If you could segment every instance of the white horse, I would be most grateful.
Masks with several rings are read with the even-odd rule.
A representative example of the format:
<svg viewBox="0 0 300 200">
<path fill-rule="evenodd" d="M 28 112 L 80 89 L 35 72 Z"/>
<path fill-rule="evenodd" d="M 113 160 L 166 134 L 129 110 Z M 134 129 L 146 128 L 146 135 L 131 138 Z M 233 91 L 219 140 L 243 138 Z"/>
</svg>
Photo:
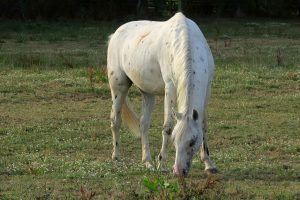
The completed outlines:
<svg viewBox="0 0 300 200">
<path fill-rule="evenodd" d="M 171 135 L 176 149 L 176 156 L 173 168 L 174 173 L 181 176 L 186 176 L 190 168 L 193 157 L 198 152 L 201 146 L 201 158 L 204 162 L 206 171 L 212 173 L 218 172 L 210 158 L 207 141 L 207 121 L 206 110 L 208 98 L 210 94 L 211 82 L 213 77 L 214 63 L 212 54 L 205 38 L 197 25 L 191 20 L 187 18 L 181 13 L 178 13 L 166 22 L 140 21 L 135 21 L 127 23 L 118 28 L 115 33 L 111 36 L 108 47 L 107 63 L 108 75 L 112 98 L 113 103 L 111 113 L 111 127 L 113 138 L 113 148 L 112 159 L 116 160 L 120 157 L 119 149 L 120 127 L 122 118 L 132 131 L 141 136 L 142 146 L 142 160 L 146 167 L 151 167 L 150 161 L 151 157 L 148 139 L 148 131 L 150 124 L 150 116 L 154 106 L 155 95 L 164 95 L 164 122 L 162 134 L 163 138 L 161 151 L 158 157 L 160 162 L 161 171 L 166 171 L 167 148 Z M 128 90 L 133 83 L 140 89 L 143 98 L 141 119 L 139 121 L 129 103 L 127 96 Z M 172 110 L 177 104 L 178 112 L 173 112 L 177 121 L 173 130 Z"/>
</svg>

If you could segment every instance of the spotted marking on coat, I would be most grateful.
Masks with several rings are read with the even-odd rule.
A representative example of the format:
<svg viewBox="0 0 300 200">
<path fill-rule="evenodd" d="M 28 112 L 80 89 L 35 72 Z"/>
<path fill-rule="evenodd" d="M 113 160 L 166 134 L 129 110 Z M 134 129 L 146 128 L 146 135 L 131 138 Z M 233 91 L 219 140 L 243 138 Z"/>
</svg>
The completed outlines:
<svg viewBox="0 0 300 200">
<path fill-rule="evenodd" d="M 115 95 L 115 100 L 117 97 L 117 95 Z"/>
<path fill-rule="evenodd" d="M 110 75 L 111 77 L 114 73 L 114 71 L 111 71 Z"/>
<path fill-rule="evenodd" d="M 172 131 L 172 129 L 170 128 L 166 130 L 165 131 L 167 135 L 171 135 Z"/>
</svg>

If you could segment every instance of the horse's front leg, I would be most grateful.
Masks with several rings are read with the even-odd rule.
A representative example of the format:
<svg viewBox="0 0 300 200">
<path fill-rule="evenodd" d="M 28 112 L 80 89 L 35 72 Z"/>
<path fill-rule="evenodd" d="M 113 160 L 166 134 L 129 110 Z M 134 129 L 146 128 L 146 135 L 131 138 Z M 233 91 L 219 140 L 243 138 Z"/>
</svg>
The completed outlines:
<svg viewBox="0 0 300 200">
<path fill-rule="evenodd" d="M 158 157 L 159 161 L 160 168 L 162 172 L 168 172 L 167 161 L 168 145 L 172 132 L 173 128 L 172 111 L 172 107 L 174 107 L 176 99 L 176 92 L 175 88 L 172 83 L 170 84 L 166 84 L 165 90 L 164 107 L 164 123 L 162 133 L 162 138 L 163 138 L 161 150 Z"/>
<path fill-rule="evenodd" d="M 203 142 L 201 150 L 201 159 L 205 164 L 205 172 L 209 174 L 212 173 L 217 173 L 218 171 L 217 167 L 215 166 L 210 157 L 208 146 L 207 137 L 207 114 L 206 112 L 204 117 L 203 124 Z"/>
<path fill-rule="evenodd" d="M 151 157 L 149 145 L 149 141 L 148 137 L 150 124 L 151 117 L 151 113 L 152 113 L 154 107 L 155 99 L 154 95 L 149 94 L 145 93 L 141 93 L 143 94 L 142 111 L 142 115 L 140 119 L 141 143 L 142 141 L 142 161 L 147 168 L 152 168 L 152 166 L 150 162 L 151 161 Z"/>
</svg>

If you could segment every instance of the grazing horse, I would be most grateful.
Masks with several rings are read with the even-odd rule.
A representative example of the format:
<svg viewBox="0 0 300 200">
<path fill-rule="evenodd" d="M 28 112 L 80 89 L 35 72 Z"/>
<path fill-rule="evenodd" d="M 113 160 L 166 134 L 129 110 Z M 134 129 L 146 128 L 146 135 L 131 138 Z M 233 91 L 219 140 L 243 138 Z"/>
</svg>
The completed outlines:
<svg viewBox="0 0 300 200">
<path fill-rule="evenodd" d="M 212 54 L 205 38 L 197 25 L 181 13 L 178 13 L 165 22 L 141 21 L 135 21 L 124 24 L 111 35 L 108 47 L 107 64 L 107 69 L 113 104 L 111 112 L 111 127 L 113 138 L 113 148 L 112 159 L 116 160 L 120 157 L 119 146 L 121 120 L 123 119 L 132 131 L 141 136 L 142 148 L 142 160 L 146 167 L 152 167 L 150 163 L 151 157 L 148 139 L 148 131 L 150 124 L 150 116 L 153 109 L 156 95 L 164 95 L 164 121 L 162 135 L 162 146 L 158 157 L 161 170 L 166 172 L 167 147 L 171 137 L 176 149 L 176 156 L 173 171 L 176 175 L 187 176 L 194 156 L 201 147 L 201 159 L 205 162 L 205 172 L 216 173 L 217 169 L 210 158 L 207 141 L 207 119 L 206 110 L 208 98 L 210 94 L 214 65 Z M 143 98 L 141 118 L 138 119 L 131 106 L 127 97 L 128 91 L 133 82 L 140 89 Z M 173 113 L 176 119 L 176 123 L 173 127 Z M 177 112 L 173 110 L 177 104 Z"/>
</svg>

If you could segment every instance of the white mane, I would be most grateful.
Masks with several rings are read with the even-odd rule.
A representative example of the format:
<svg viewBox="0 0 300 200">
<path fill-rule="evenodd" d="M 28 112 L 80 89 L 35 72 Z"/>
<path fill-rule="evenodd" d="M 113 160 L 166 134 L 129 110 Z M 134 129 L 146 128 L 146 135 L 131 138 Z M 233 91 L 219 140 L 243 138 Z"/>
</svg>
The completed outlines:
<svg viewBox="0 0 300 200">
<path fill-rule="evenodd" d="M 188 23 L 188 22 L 186 17 L 180 13 L 178 13 L 173 17 L 176 25 L 176 39 L 174 43 L 174 58 L 173 70 L 176 71 L 174 79 L 177 84 L 177 99 L 178 111 L 184 114 L 190 113 L 193 105 L 194 105 L 193 98 L 197 98 L 198 96 L 195 85 L 196 83 L 195 78 L 199 78 L 200 75 L 197 69 L 201 63 L 198 62 L 197 58 L 193 57 L 196 51 L 195 46 L 196 44 L 202 42 L 194 39 L 196 38 L 192 36 L 193 27 L 189 27 L 194 24 Z M 201 95 L 206 97 L 206 91 L 201 91 L 205 93 Z"/>
</svg>

